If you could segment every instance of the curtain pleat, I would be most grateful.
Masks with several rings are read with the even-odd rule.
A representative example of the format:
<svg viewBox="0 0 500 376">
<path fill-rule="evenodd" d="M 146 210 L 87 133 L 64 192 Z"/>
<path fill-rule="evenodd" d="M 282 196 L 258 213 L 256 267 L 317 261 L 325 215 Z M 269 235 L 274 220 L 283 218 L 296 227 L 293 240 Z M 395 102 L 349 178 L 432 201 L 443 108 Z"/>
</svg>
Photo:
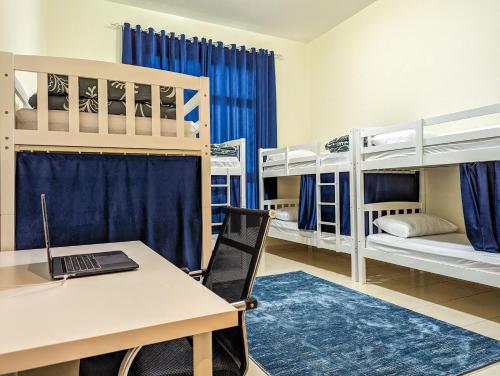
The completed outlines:
<svg viewBox="0 0 500 376">
<path fill-rule="evenodd" d="M 44 234 L 41 217 L 40 194 L 46 192 L 51 241 L 53 247 L 62 246 L 140 240 L 179 267 L 186 266 L 192 269 L 200 267 L 201 249 L 201 174 L 200 157 L 92 155 L 49 153 L 17 153 L 16 166 L 16 249 L 44 248 Z"/>
<path fill-rule="evenodd" d="M 127 22 L 123 29 L 122 63 L 145 66 L 197 76 L 206 76 L 210 78 L 211 112 L 211 143 L 219 143 L 238 138 L 245 138 L 247 143 L 246 169 L 247 173 L 247 207 L 257 208 L 259 203 L 258 178 L 258 148 L 277 148 L 276 89 L 274 53 L 263 50 L 239 48 L 234 45 L 226 48 L 222 42 L 213 43 L 205 38 L 186 39 L 184 35 L 178 37 L 173 33 L 168 34 L 162 30 L 158 35 L 150 28 L 146 34 L 139 25 L 133 30 Z M 267 179 L 265 197 L 270 198 L 276 197 L 276 179 Z M 197 110 L 186 119 L 193 120 L 198 116 Z M 184 100 L 188 100 L 194 93 L 186 91 Z"/>
<path fill-rule="evenodd" d="M 496 253 L 500 253 L 500 161 L 490 162 L 466 163 L 460 165 L 460 175 L 462 202 L 466 231 L 468 238 L 475 250 Z"/>
</svg>

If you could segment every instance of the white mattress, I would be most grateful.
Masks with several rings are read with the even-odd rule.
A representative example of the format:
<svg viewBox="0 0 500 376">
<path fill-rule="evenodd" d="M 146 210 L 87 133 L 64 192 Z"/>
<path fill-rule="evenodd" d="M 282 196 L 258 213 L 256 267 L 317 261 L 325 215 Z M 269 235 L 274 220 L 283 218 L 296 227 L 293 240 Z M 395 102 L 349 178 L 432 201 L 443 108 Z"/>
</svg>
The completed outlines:
<svg viewBox="0 0 500 376">
<path fill-rule="evenodd" d="M 29 130 L 37 130 L 37 110 L 24 108 L 16 111 L 16 129 Z M 61 110 L 49 110 L 48 115 L 49 131 L 69 131 L 69 112 Z M 80 131 L 86 133 L 98 133 L 98 113 L 79 112 L 79 117 Z M 126 134 L 126 117 L 122 115 L 108 115 L 108 128 L 110 134 Z M 136 135 L 152 135 L 152 125 L 151 118 L 139 117 L 135 117 Z M 176 120 L 172 119 L 161 119 L 161 136 L 176 137 Z M 185 121 L 185 137 L 194 137 L 197 132 L 197 127 L 195 123 Z"/>
<path fill-rule="evenodd" d="M 498 147 L 500 141 L 499 137 L 456 142 L 454 143 L 443 144 L 425 145 L 427 143 L 431 143 L 433 138 L 460 134 L 465 135 L 468 133 L 488 129 L 499 128 L 500 124 L 481 128 L 468 129 L 452 132 L 448 129 L 439 133 L 437 126 L 432 129 L 427 129 L 424 127 L 424 154 L 428 155 L 458 151 L 483 149 L 493 147 Z M 401 131 L 375 136 L 373 142 L 374 145 L 388 145 L 399 142 L 414 141 L 414 131 Z M 399 150 L 391 150 L 382 152 L 372 153 L 365 156 L 365 161 L 382 160 L 380 159 L 407 157 L 415 155 L 415 149 L 401 149 Z"/>
<path fill-rule="evenodd" d="M 313 238 L 315 234 L 315 232 L 311 230 L 298 230 L 298 221 L 286 221 L 275 219 L 271 220 L 271 228 L 276 232 L 289 235 L 292 234 L 294 235 L 299 234 L 304 237 Z"/>
<path fill-rule="evenodd" d="M 349 152 L 344 152 L 342 153 L 329 153 L 321 154 L 320 158 L 320 162 L 322 166 L 333 165 L 348 161 L 349 157 Z M 314 159 L 307 161 L 294 162 L 294 160 L 303 157 L 308 157 L 306 156 L 314 157 L 314 152 L 312 155 L 308 154 L 298 156 L 296 155 L 293 157 L 289 157 L 289 170 L 293 175 L 294 170 L 316 166 L 316 160 Z M 285 169 L 285 163 L 271 166 L 264 166 L 264 171 L 268 172 L 275 171 L 280 171 Z M 283 161 L 284 157 L 283 153 L 275 155 L 281 157 L 269 159 L 275 161 Z"/>
<path fill-rule="evenodd" d="M 221 168 L 241 168 L 240 160 L 236 157 L 218 156 L 212 156 L 211 159 L 211 165 L 212 167 Z"/>
<path fill-rule="evenodd" d="M 312 238 L 316 235 L 316 231 L 310 230 L 298 230 L 298 222 L 294 221 L 286 221 L 275 219 L 271 220 L 271 226 L 274 231 L 279 233 L 286 234 L 292 234 L 296 235 L 299 234 L 304 237 Z M 329 233 L 322 232 L 322 238 L 321 240 L 332 244 L 336 242 L 336 237 L 334 234 L 330 235 Z M 341 235 L 341 242 L 348 244 L 352 243 L 352 237 Z"/>
<path fill-rule="evenodd" d="M 384 233 L 385 234 L 375 234 L 367 236 L 367 248 L 373 249 L 397 255 L 405 256 L 421 260 L 428 261 L 496 273 L 500 273 L 500 254 L 476 251 L 471 246 L 465 234 L 456 233 L 409 238 L 402 238 Z"/>
</svg>

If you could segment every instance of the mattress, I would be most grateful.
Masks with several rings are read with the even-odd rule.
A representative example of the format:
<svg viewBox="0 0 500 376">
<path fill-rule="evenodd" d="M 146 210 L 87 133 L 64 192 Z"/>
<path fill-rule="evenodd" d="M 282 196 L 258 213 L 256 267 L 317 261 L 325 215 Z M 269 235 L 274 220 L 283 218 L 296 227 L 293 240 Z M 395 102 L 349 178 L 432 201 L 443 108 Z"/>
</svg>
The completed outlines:
<svg viewBox="0 0 500 376">
<path fill-rule="evenodd" d="M 304 237 L 313 238 L 315 235 L 315 231 L 309 230 L 298 230 L 298 221 L 286 221 L 274 219 L 271 222 L 271 228 L 276 232 L 282 234 L 291 235 L 295 235 L 299 234 Z"/>
<path fill-rule="evenodd" d="M 409 238 L 402 238 L 384 233 L 385 234 L 375 234 L 367 236 L 367 248 L 373 249 L 397 255 L 410 257 L 418 260 L 427 261 L 465 268 L 473 269 L 495 273 L 500 273 L 500 254 L 476 251 L 474 249 L 469 242 L 465 234 L 455 233 Z"/>
<path fill-rule="evenodd" d="M 274 219 L 271 222 L 271 227 L 274 231 L 278 233 L 291 235 L 291 234 L 295 235 L 299 234 L 301 236 L 310 238 L 314 238 L 316 235 L 316 231 L 308 230 L 298 230 L 298 221 L 286 221 Z M 334 244 L 336 241 L 336 235 L 322 232 L 322 236 L 321 240 L 325 242 Z M 352 237 L 342 235 L 340 238 L 342 243 L 348 244 L 352 243 Z"/>
<path fill-rule="evenodd" d="M 498 147 L 500 141 L 499 137 L 480 139 L 474 139 L 444 144 L 437 143 L 432 145 L 432 139 L 449 135 L 467 135 L 467 133 L 483 130 L 496 128 L 500 128 L 500 126 L 496 125 L 494 126 L 462 130 L 453 132 L 448 131 L 438 132 L 434 126 L 433 129 L 426 129 L 424 126 L 424 154 L 429 155 L 467 150 L 474 150 L 494 147 Z M 388 145 L 401 142 L 414 141 L 414 131 L 400 131 L 376 136 L 372 140 L 373 145 Z M 415 148 L 406 149 L 392 150 L 367 154 L 364 160 L 371 161 L 392 158 L 410 157 L 415 155 Z M 426 143 L 431 145 L 425 145 Z"/>
<path fill-rule="evenodd" d="M 217 156 L 212 156 L 211 159 L 211 166 L 217 168 L 240 168 L 241 166 L 239 159 L 237 157 Z"/>
<path fill-rule="evenodd" d="M 340 153 L 329 153 L 321 154 L 320 158 L 320 162 L 322 166 L 333 165 L 348 161 L 349 159 L 349 152 L 344 152 Z M 307 161 L 303 161 L 295 162 L 293 161 L 306 156 L 314 157 L 315 155 L 311 151 L 312 155 L 308 154 L 297 156 L 298 155 L 292 156 L 294 157 L 289 156 L 289 171 L 293 174 L 294 170 L 306 168 L 312 168 L 316 166 L 316 160 L 314 159 Z M 284 170 L 285 166 L 284 161 L 284 153 L 273 155 L 279 157 L 270 159 L 272 161 L 283 161 L 283 163 L 271 166 L 264 166 L 264 171 L 268 172 L 279 171 Z"/>
<path fill-rule="evenodd" d="M 16 111 L 16 129 L 27 130 L 37 130 L 37 110 L 24 108 Z M 49 131 L 69 131 L 69 112 L 62 110 L 49 110 L 48 115 Z M 79 112 L 80 131 L 84 133 L 98 133 L 98 113 Z M 108 115 L 108 124 L 109 134 L 126 134 L 126 117 L 122 115 Z M 152 135 L 152 125 L 151 118 L 141 117 L 135 117 L 136 135 Z M 176 120 L 172 119 L 161 119 L 160 128 L 161 136 L 176 137 Z M 185 121 L 185 137 L 194 137 L 197 132 L 197 128 L 196 123 Z"/>
</svg>

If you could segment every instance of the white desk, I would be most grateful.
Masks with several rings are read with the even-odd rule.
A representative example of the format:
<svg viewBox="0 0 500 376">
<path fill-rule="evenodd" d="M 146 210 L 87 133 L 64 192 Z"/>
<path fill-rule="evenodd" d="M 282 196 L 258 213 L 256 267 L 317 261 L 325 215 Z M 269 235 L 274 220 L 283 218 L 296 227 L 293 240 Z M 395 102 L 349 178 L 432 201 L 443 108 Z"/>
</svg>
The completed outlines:
<svg viewBox="0 0 500 376">
<path fill-rule="evenodd" d="M 184 273 L 139 241 L 98 245 L 54 248 L 52 252 L 55 256 L 98 251 L 122 250 L 141 266 L 136 271 L 69 279 L 63 285 L 53 284 L 37 286 L 33 284 L 50 281 L 45 250 L 32 250 L 9 252 L 0 252 L 0 374 L 33 368 L 187 336 L 193 336 L 195 375 L 211 375 L 212 350 L 211 345 L 211 331 L 236 326 L 238 322 L 236 309 Z M 26 287 L 12 287 L 20 284 L 32 284 Z"/>
</svg>

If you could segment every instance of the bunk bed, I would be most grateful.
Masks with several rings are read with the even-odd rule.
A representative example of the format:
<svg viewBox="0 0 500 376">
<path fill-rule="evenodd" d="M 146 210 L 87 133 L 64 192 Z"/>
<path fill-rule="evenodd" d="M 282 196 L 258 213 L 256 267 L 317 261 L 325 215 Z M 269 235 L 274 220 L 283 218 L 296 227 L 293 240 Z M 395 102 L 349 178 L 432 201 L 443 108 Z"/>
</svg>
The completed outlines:
<svg viewBox="0 0 500 376">
<path fill-rule="evenodd" d="M 351 254 L 352 280 L 357 281 L 357 256 L 355 206 L 355 152 L 353 132 L 348 135 L 350 147 L 346 151 L 331 153 L 322 153 L 320 142 L 315 142 L 273 149 L 259 149 L 259 197 L 261 209 L 273 209 L 277 211 L 276 218 L 272 221 L 269 232 L 269 236 L 280 239 L 325 249 Z M 307 230 L 299 229 L 298 215 L 299 199 L 295 198 L 265 199 L 264 184 L 264 179 L 268 178 L 290 176 L 302 176 L 305 175 L 314 175 L 314 191 L 316 206 L 315 230 Z M 342 234 L 341 219 L 346 223 L 347 234 Z M 345 191 L 343 196 L 340 187 L 343 180 Z"/>
<path fill-rule="evenodd" d="M 222 224 L 224 215 L 224 208 L 228 206 L 233 206 L 246 207 L 246 147 L 245 138 L 232 140 L 219 144 L 212 145 L 211 162 L 212 221 L 213 240 L 215 240 L 218 230 Z"/>
<path fill-rule="evenodd" d="M 192 173 L 192 181 L 196 181 L 201 197 L 192 199 L 201 212 L 196 214 L 201 226 L 201 264 L 206 267 L 211 251 L 210 145 L 209 80 L 205 78 L 128 65 L 86 60 L 38 56 L 16 55 L 0 51 L 0 104 L 2 114 L 0 167 L 2 171 L 0 186 L 1 213 L 0 217 L 1 233 L 0 249 L 4 251 L 20 249 L 16 246 L 16 225 L 16 209 L 18 193 L 16 163 L 20 155 L 41 153 L 59 155 L 97 156 L 101 155 L 118 156 L 164 157 L 170 160 L 191 157 L 196 161 L 196 169 Z M 29 72 L 36 76 L 36 107 L 29 108 L 25 92 L 19 85 L 18 72 Z M 50 96 L 52 80 L 66 78 L 63 109 L 55 106 Z M 82 104 L 82 83 L 90 79 L 94 84 L 91 107 Z M 119 85 L 122 94 L 121 103 L 114 103 L 123 107 L 123 112 L 115 112 L 111 107 L 112 85 Z M 146 88 L 149 93 L 149 102 L 144 107 L 138 100 L 138 87 Z M 174 101 L 166 111 L 163 101 L 164 92 L 175 93 Z M 186 121 L 186 116 L 191 113 L 196 108 L 197 122 Z M 161 193 L 162 187 L 157 185 L 154 192 Z M 141 114 L 141 110 L 148 110 L 149 114 Z M 26 108 L 16 109 L 18 103 Z"/>
<path fill-rule="evenodd" d="M 439 166 L 494 161 L 500 160 L 500 127 L 494 118 L 493 124 L 483 127 L 479 118 L 483 116 L 493 116 L 500 113 L 499 104 L 419 120 L 411 123 L 381 128 L 355 130 L 358 141 L 357 199 L 358 209 L 358 236 L 359 244 L 358 253 L 360 282 L 366 283 L 366 259 L 372 259 L 496 287 L 500 287 L 500 253 L 475 250 L 469 241 L 466 234 L 451 230 L 445 233 L 402 237 L 383 231 L 377 226 L 376 219 L 396 215 L 426 213 L 425 190 L 423 186 L 425 168 Z M 421 170 L 421 177 L 420 197 L 417 202 L 378 202 L 366 203 L 363 194 L 366 175 L 374 172 L 409 171 L 415 169 Z"/>
</svg>

